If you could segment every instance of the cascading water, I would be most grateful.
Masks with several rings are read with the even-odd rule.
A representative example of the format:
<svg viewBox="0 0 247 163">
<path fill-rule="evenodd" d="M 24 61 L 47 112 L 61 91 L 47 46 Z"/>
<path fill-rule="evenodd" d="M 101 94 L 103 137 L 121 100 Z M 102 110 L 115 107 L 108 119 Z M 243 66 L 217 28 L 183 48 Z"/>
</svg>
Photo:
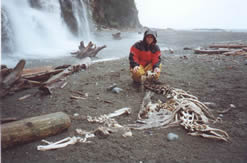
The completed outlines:
<svg viewBox="0 0 247 163">
<path fill-rule="evenodd" d="M 78 0 L 80 1 L 72 1 L 72 8 L 74 12 L 75 17 L 78 23 L 78 33 L 79 37 L 83 38 L 87 40 L 93 39 L 92 38 L 90 34 L 91 33 L 90 30 L 90 26 L 89 24 L 87 10 L 84 4 L 83 0 Z M 82 6 L 83 7 L 78 7 L 78 6 Z"/>
<path fill-rule="evenodd" d="M 4 65 L 5 59 L 13 58 L 17 59 L 21 58 L 28 59 L 38 59 L 56 57 L 66 55 L 70 52 L 76 49 L 78 45 L 80 40 L 88 41 L 91 39 L 89 31 L 89 24 L 87 18 L 87 13 L 85 5 L 83 0 L 75 0 L 71 1 L 73 8 L 72 12 L 76 18 L 77 23 L 79 31 L 77 36 L 73 35 L 61 15 L 61 7 L 59 1 L 53 0 L 36 0 L 35 3 L 39 3 L 39 8 L 32 7 L 31 3 L 30 5 L 31 0 L 6 0 L 2 2 L 2 36 L 5 36 L 2 39 L 2 57 Z M 12 54 L 6 54 L 10 52 Z"/>
</svg>

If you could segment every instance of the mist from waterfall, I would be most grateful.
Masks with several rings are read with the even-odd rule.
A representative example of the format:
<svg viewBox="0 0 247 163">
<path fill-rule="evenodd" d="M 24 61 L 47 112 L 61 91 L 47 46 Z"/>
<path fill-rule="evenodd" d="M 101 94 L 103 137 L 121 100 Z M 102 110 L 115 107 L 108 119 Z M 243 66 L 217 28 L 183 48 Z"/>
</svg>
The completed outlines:
<svg viewBox="0 0 247 163">
<path fill-rule="evenodd" d="M 92 39 L 87 15 L 86 7 L 83 0 L 76 1 L 72 1 L 73 9 L 73 14 L 75 15 L 79 31 L 77 36 L 73 35 L 69 28 L 64 21 L 61 15 L 61 7 L 58 0 L 39 0 L 40 8 L 36 8 L 32 7 L 29 0 L 6 0 L 2 2 L 2 36 L 5 36 L 2 39 L 2 60 L 11 58 L 20 59 L 18 58 L 32 59 L 37 59 L 56 57 L 65 55 L 78 47 L 79 41 L 83 40 L 86 42 Z"/>
</svg>

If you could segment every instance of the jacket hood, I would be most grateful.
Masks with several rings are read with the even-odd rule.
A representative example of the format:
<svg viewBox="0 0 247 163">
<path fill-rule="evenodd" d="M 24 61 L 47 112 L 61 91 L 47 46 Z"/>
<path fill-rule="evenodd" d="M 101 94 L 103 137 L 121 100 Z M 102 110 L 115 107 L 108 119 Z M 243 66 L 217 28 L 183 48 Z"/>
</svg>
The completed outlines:
<svg viewBox="0 0 247 163">
<path fill-rule="evenodd" d="M 143 41 L 145 41 L 145 37 L 148 35 L 152 35 L 154 38 L 154 42 L 156 45 L 157 39 L 157 32 L 150 29 L 149 29 L 144 32 L 144 36 Z"/>
</svg>

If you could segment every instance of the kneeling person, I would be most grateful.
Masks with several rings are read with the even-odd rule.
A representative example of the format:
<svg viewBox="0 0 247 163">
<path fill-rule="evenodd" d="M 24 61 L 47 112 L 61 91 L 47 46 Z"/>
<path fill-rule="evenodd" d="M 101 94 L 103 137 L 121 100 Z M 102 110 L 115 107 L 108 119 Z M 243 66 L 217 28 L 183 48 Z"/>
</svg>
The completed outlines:
<svg viewBox="0 0 247 163">
<path fill-rule="evenodd" d="M 141 83 L 142 81 L 142 77 L 147 75 L 148 70 L 149 71 L 153 71 L 151 72 L 155 73 L 154 78 L 156 81 L 159 78 L 161 70 L 161 54 L 160 49 L 157 44 L 156 46 L 157 38 L 157 34 L 156 32 L 149 29 L 144 33 L 144 39 L 136 43 L 131 47 L 129 56 L 130 70 L 132 77 L 135 82 Z"/>
</svg>

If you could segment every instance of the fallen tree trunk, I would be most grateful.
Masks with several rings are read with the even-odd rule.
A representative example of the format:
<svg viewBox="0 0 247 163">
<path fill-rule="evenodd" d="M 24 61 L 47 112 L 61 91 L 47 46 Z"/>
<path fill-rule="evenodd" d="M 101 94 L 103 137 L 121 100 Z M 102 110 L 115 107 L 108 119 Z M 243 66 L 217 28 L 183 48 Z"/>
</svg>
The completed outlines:
<svg viewBox="0 0 247 163">
<path fill-rule="evenodd" d="M 2 134 L 1 143 L 3 148 L 7 148 L 15 145 L 20 144 L 26 143 L 31 141 L 40 139 L 44 138 L 48 136 L 55 135 L 61 132 L 70 127 L 71 123 L 70 117 L 66 114 L 62 112 L 59 112 L 55 113 L 39 116 L 17 121 L 4 124 L 3 123 L 1 127 L 2 129 Z"/>
<path fill-rule="evenodd" d="M 247 48 L 247 45 L 239 44 L 217 44 L 219 45 L 215 44 L 217 45 L 211 45 L 208 47 L 213 48 L 229 48 L 236 49 L 241 48 L 239 49 L 243 48 Z"/>
<path fill-rule="evenodd" d="M 79 50 L 77 52 L 73 52 L 70 54 L 75 55 L 75 57 L 82 59 L 82 58 L 89 57 L 95 57 L 99 51 L 106 47 L 106 45 L 99 47 L 95 47 L 97 46 L 90 41 L 86 47 L 85 46 L 83 41 L 80 42 Z"/>
<path fill-rule="evenodd" d="M 45 94 L 52 94 L 52 89 L 60 87 L 67 81 L 65 80 L 67 76 L 72 74 L 72 73 L 80 71 L 80 70 L 88 68 L 88 67 L 91 63 L 91 59 L 88 57 L 86 58 L 85 58 L 79 63 L 81 64 L 72 65 L 67 68 L 61 72 L 56 75 L 52 76 L 48 81 L 44 82 L 42 86 L 41 85 L 40 90 L 44 91 Z"/>
</svg>

